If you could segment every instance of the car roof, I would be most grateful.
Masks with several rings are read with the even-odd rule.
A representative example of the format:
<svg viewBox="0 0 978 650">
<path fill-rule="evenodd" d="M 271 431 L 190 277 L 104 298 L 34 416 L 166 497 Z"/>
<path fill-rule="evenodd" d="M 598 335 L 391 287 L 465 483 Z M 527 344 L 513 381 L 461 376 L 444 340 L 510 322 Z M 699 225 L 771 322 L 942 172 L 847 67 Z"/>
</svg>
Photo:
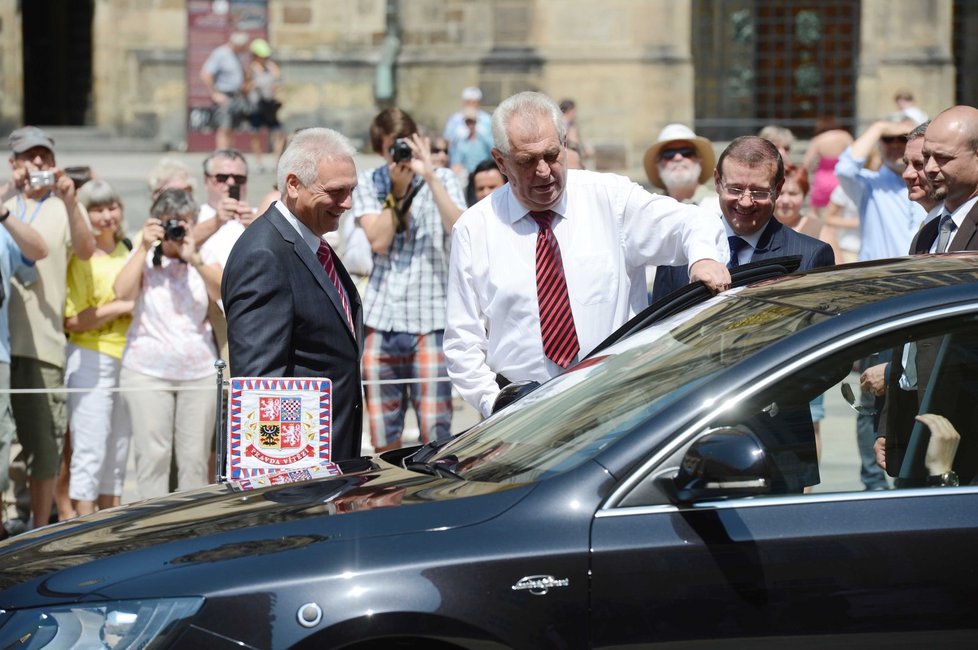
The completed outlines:
<svg viewBox="0 0 978 650">
<path fill-rule="evenodd" d="M 738 289 L 737 298 L 774 303 L 834 315 L 919 291 L 936 288 L 978 283 L 978 252 L 961 252 L 937 255 L 920 255 L 820 268 L 800 273 L 793 272 L 799 267 L 800 256 L 777 258 L 742 266 L 732 272 L 732 286 Z M 636 333 L 669 316 L 709 300 L 712 296 L 703 284 L 699 282 L 684 287 L 654 303 L 624 324 L 586 355 L 593 358 L 615 343 Z"/>
<path fill-rule="evenodd" d="M 803 274 L 785 276 L 762 281 L 746 288 L 738 294 L 738 298 L 766 301 L 829 314 L 843 313 L 884 301 L 931 289 L 968 285 L 978 282 L 978 252 L 916 256 L 817 269 Z"/>
</svg>

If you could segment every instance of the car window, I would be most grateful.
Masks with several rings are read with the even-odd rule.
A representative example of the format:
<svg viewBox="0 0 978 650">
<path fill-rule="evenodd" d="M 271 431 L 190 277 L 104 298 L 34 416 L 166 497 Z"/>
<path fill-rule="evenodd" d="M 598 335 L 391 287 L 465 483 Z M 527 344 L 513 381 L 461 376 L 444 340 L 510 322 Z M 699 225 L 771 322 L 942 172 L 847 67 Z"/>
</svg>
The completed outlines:
<svg viewBox="0 0 978 650">
<path fill-rule="evenodd" d="M 717 413 L 703 428 L 703 432 L 731 429 L 750 433 L 760 443 L 770 464 L 771 476 L 767 488 L 740 495 L 744 498 L 922 487 L 937 480 L 927 478 L 942 473 L 927 466 L 927 451 L 944 453 L 954 471 L 961 486 L 969 484 L 978 477 L 978 431 L 973 431 L 978 400 L 978 329 L 975 316 L 926 324 L 863 340 L 856 340 L 839 351 L 823 356 L 787 377 Z M 683 445 L 635 486 L 619 504 L 626 506 L 665 504 L 671 498 L 654 478 L 675 476 L 690 445 Z M 860 377 L 868 368 L 888 368 L 886 393 L 878 397 L 860 390 Z M 873 446 L 878 435 L 885 435 L 887 473 L 876 466 Z M 930 428 L 916 418 L 922 414 L 936 415 L 942 431 L 931 445 Z M 912 386 L 903 367 L 909 367 L 918 375 Z"/>
<path fill-rule="evenodd" d="M 727 295 L 695 311 L 679 314 L 610 348 L 603 356 L 593 357 L 547 384 L 440 449 L 431 461 L 447 464 L 464 479 L 497 482 L 528 482 L 575 467 L 648 420 L 667 405 L 679 400 L 717 373 L 747 357 L 763 347 L 831 315 L 790 306 L 760 303 Z"/>
</svg>

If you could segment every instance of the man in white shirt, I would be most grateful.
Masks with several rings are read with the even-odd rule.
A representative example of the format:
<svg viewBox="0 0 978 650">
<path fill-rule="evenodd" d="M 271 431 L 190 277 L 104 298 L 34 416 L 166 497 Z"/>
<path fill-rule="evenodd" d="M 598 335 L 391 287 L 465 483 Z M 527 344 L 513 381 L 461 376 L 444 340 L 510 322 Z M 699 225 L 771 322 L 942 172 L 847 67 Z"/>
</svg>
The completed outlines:
<svg viewBox="0 0 978 650">
<path fill-rule="evenodd" d="M 194 228 L 194 237 L 204 262 L 222 274 L 234 245 L 245 229 L 258 216 L 246 200 L 248 177 L 248 167 L 244 156 L 236 149 L 217 149 L 205 158 L 203 165 L 206 202 L 201 205 Z M 211 302 L 208 308 L 208 318 L 211 323 L 220 357 L 228 364 L 229 360 L 227 325 L 222 303 Z"/>
<path fill-rule="evenodd" d="M 615 329 L 647 305 L 644 265 L 688 264 L 692 281 L 702 280 L 714 292 L 728 288 L 727 247 L 722 224 L 716 217 L 662 195 L 652 195 L 625 177 L 565 168 L 564 125 L 557 105 L 544 94 L 525 92 L 506 99 L 493 114 L 494 158 L 510 182 L 468 210 L 454 226 L 449 276 L 447 326 L 444 340 L 449 376 L 462 397 L 487 417 L 501 385 L 508 381 L 545 381 L 575 364 Z M 540 284 L 545 294 L 557 283 L 572 314 L 573 348 L 557 362 L 547 349 L 538 300 L 537 251 L 545 240 L 550 247 L 555 236 L 560 270 L 557 281 Z"/>
</svg>

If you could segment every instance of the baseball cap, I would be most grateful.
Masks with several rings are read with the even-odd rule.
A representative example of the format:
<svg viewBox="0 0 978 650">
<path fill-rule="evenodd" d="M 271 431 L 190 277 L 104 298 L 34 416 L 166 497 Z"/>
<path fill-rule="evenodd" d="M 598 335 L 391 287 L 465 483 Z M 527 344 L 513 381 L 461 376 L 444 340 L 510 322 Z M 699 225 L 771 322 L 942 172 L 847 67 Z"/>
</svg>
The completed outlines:
<svg viewBox="0 0 978 650">
<path fill-rule="evenodd" d="M 272 50 L 268 42 L 260 37 L 251 42 L 250 49 L 253 54 L 261 58 L 266 58 L 270 56 L 272 52 Z"/>
<path fill-rule="evenodd" d="M 8 139 L 11 150 L 16 154 L 22 153 L 34 147 L 43 146 L 54 153 L 54 141 L 44 131 L 37 127 L 33 126 L 25 126 L 15 130 L 10 134 Z"/>
</svg>

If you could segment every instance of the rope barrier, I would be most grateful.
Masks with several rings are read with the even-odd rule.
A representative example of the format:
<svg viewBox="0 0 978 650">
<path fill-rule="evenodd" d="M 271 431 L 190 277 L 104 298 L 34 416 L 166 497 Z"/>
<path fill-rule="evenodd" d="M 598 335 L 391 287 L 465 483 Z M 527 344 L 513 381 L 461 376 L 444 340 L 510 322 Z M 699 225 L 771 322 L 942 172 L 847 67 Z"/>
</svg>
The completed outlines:
<svg viewBox="0 0 978 650">
<path fill-rule="evenodd" d="M 214 391 L 214 386 L 187 386 L 185 387 L 170 387 L 148 388 L 144 387 L 76 388 L 43 388 L 21 389 L 0 389 L 0 394 L 47 394 L 58 393 L 62 394 L 75 393 L 104 392 L 115 393 L 148 391 L 187 392 Z M 362 381 L 362 385 L 394 385 L 451 382 L 450 377 L 440 377 L 432 379 L 402 379 L 370 380 Z M 230 381 L 225 380 L 223 385 L 228 386 Z"/>
</svg>

